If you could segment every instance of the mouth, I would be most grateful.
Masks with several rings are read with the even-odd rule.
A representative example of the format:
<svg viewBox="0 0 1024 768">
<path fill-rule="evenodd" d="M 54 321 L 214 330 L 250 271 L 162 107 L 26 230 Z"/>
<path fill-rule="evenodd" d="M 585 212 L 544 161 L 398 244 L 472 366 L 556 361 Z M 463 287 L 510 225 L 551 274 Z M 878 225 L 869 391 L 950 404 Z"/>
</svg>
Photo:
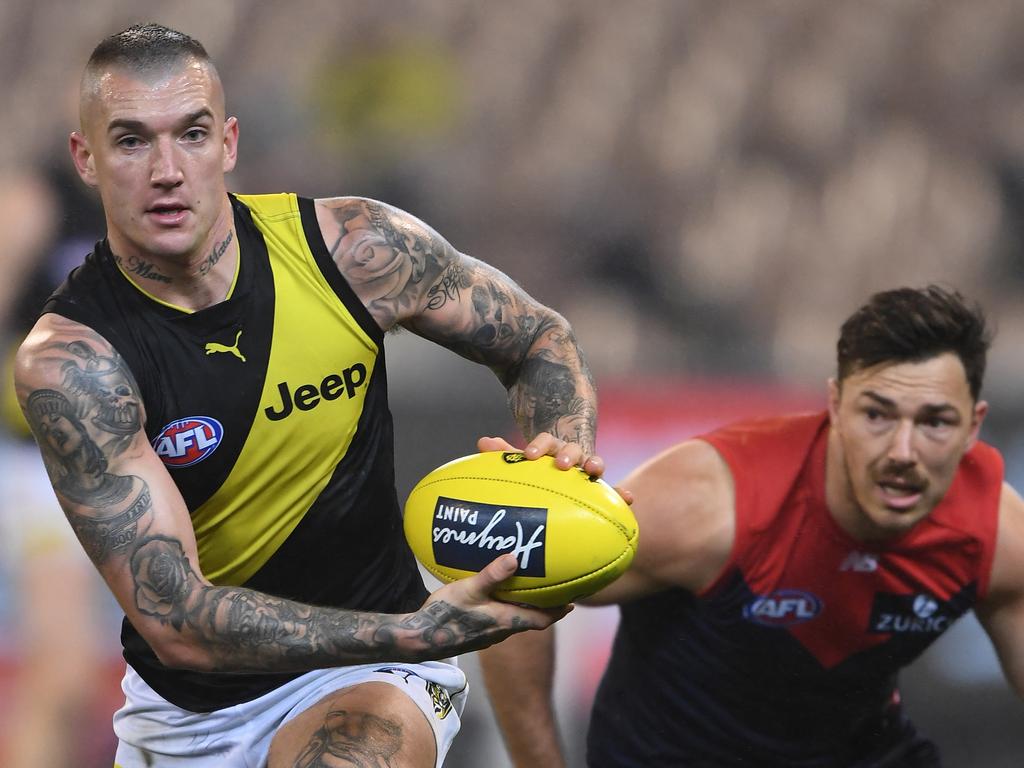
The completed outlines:
<svg viewBox="0 0 1024 768">
<path fill-rule="evenodd" d="M 878 481 L 876 486 L 879 490 L 882 503 L 888 508 L 896 510 L 907 510 L 916 506 L 923 496 L 924 484 L 920 482 L 913 482 L 901 479 L 888 478 Z"/>
<path fill-rule="evenodd" d="M 171 227 L 180 225 L 185 219 L 189 212 L 189 208 L 178 203 L 170 202 L 155 204 L 146 210 L 146 215 L 159 225 Z"/>
</svg>

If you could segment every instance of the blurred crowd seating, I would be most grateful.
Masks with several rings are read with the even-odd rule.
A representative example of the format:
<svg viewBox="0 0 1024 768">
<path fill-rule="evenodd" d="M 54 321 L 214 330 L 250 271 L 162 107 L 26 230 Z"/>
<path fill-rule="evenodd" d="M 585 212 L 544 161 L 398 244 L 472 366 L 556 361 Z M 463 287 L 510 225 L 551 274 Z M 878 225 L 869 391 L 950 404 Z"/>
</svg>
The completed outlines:
<svg viewBox="0 0 1024 768">
<path fill-rule="evenodd" d="M 896 283 L 948 282 L 982 299 L 998 316 L 1006 342 L 996 349 L 991 387 L 1004 390 L 1015 381 L 1011 342 L 1024 334 L 1024 316 L 1015 299 L 1020 287 L 1024 151 L 1024 6 L 1014 0 L 817 2 L 813 0 L 577 0 L 480 3 L 469 0 L 312 1 L 287 4 L 246 0 L 149 4 L 117 0 L 80 4 L 50 0 L 8 0 L 0 9 L 2 103 L 20 105 L 5 111 L 0 163 L 61 156 L 66 131 L 73 126 L 75 80 L 81 63 L 102 33 L 154 16 L 203 38 L 228 82 L 229 108 L 242 118 L 242 162 L 233 184 L 248 191 L 292 188 L 309 194 L 358 193 L 379 196 L 414 210 L 464 249 L 498 264 L 591 330 L 593 365 L 602 373 L 648 370 L 757 373 L 802 379 L 829 371 L 834 326 L 867 292 Z"/>
</svg>

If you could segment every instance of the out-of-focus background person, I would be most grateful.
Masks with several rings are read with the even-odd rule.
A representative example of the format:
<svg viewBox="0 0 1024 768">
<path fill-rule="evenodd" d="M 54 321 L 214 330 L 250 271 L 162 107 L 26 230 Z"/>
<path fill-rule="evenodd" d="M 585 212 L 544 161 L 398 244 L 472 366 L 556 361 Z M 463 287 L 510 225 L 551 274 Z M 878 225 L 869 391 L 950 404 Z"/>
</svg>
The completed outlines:
<svg viewBox="0 0 1024 768">
<path fill-rule="evenodd" d="M 90 247 L 73 248 L 59 270 L 39 276 L 71 231 L 53 215 L 55 195 L 88 193 L 53 169 L 70 170 L 65 139 L 78 120 L 71 107 L 79 73 L 96 39 L 136 22 L 157 21 L 199 36 L 218 62 L 242 130 L 241 153 L 260 158 L 229 177 L 233 188 L 256 192 L 285 187 L 313 196 L 341 191 L 387 200 L 432 223 L 462 250 L 479 254 L 571 320 L 597 378 L 601 402 L 598 447 L 613 482 L 657 449 L 736 417 L 822 406 L 835 326 L 873 290 L 942 282 L 981 300 L 998 328 L 983 395 L 993 405 L 982 436 L 1005 453 L 1009 482 L 1024 485 L 1024 302 L 1024 3 L 1010 0 L 960 2 L 817 0 L 518 0 L 483 4 L 472 0 L 130 1 L 8 0 L 0 5 L 1 200 L 0 305 L 5 340 L 18 335 L 13 297 L 25 295 L 29 271 L 49 290 Z M 67 685 L 58 703 L 39 706 L 61 722 L 46 738 L 73 745 L 79 758 L 50 765 L 82 765 L 104 750 L 109 724 L 82 726 L 80 692 L 116 691 L 117 659 L 101 658 L 60 674 L 56 667 L 117 623 L 81 599 L 56 614 L 57 629 L 31 630 L 18 605 L 63 598 L 87 583 L 44 566 L 42 556 L 8 553 L 8 525 L 27 532 L 25 498 L 11 499 L 10 461 L 4 459 L 0 609 L 0 712 L 8 746 L 30 732 L 32 706 L 15 693 L 42 635 L 61 644 L 44 669 Z M 990 648 L 973 619 L 965 619 L 906 677 L 902 687 L 908 710 L 923 731 L 937 740 L 951 768 L 1018 768 L 1024 749 L 1023 708 L 1006 690 Z M 400 497 L 431 467 L 471 451 L 477 434 L 514 434 L 488 373 L 399 334 L 390 357 Z M 565 734 L 580 733 L 617 616 L 616 609 L 578 610 L 561 624 L 556 699 Z M 476 684 L 449 767 L 507 766 L 482 686 Z M 37 564 L 44 578 L 29 587 L 21 563 Z M 566 744 L 572 766 L 582 766 L 581 742 Z M 475 682 L 473 657 L 463 662 Z"/>
</svg>

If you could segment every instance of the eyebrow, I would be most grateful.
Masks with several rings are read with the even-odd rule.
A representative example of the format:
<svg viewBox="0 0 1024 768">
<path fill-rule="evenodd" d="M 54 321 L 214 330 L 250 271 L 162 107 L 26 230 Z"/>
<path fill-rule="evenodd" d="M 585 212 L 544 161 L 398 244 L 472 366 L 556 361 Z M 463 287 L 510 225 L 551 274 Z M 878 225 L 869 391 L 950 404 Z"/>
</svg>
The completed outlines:
<svg viewBox="0 0 1024 768">
<path fill-rule="evenodd" d="M 895 401 L 880 394 L 872 390 L 865 390 L 859 395 L 866 397 L 887 408 L 894 409 L 898 406 Z M 936 404 L 926 404 L 920 407 L 920 412 L 932 414 L 947 411 L 959 412 L 953 404 L 949 403 L 938 403 Z"/>
<path fill-rule="evenodd" d="M 123 129 L 134 132 L 140 132 L 146 128 L 146 124 L 142 121 L 123 118 L 117 118 L 110 122 L 107 129 L 108 133 L 117 129 Z M 204 107 L 187 115 L 180 121 L 179 125 L 189 125 L 195 123 L 204 118 L 214 119 L 213 113 L 209 108 Z"/>
</svg>

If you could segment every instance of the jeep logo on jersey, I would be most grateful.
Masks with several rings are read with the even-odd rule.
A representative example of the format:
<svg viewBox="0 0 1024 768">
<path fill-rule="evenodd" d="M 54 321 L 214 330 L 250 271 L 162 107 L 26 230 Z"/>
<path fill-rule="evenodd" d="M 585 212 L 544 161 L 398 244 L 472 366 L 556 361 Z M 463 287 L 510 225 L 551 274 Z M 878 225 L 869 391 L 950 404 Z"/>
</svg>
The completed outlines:
<svg viewBox="0 0 1024 768">
<path fill-rule="evenodd" d="M 205 459 L 215 451 L 220 444 L 224 433 L 221 423 L 214 418 L 194 416 L 174 421 L 164 427 L 152 442 L 152 446 L 165 465 L 171 468 L 180 468 L 193 465 Z"/>
<path fill-rule="evenodd" d="M 756 597 L 743 608 L 744 618 L 764 626 L 788 626 L 801 623 L 812 619 L 820 613 L 822 606 L 821 600 L 813 594 L 800 590 L 783 589 L 775 591 L 769 595 Z"/>
<path fill-rule="evenodd" d="M 942 602 L 927 594 L 901 595 L 878 593 L 875 597 L 870 618 L 869 631 L 873 633 L 902 634 L 939 634 L 945 631 L 959 615 L 948 603 Z"/>
<path fill-rule="evenodd" d="M 343 394 L 350 398 L 354 397 L 358 388 L 365 383 L 368 369 L 361 363 L 356 363 L 338 373 L 331 373 L 318 383 L 303 384 L 295 388 L 294 396 L 287 382 L 279 382 L 278 387 L 278 398 L 281 404 L 265 407 L 264 412 L 271 421 L 281 420 L 289 416 L 296 408 L 301 411 L 308 411 L 314 409 L 323 401 L 331 401 L 340 398 Z"/>
<path fill-rule="evenodd" d="M 545 553 L 547 508 L 502 506 L 442 497 L 438 497 L 433 518 L 432 536 L 434 560 L 438 565 L 477 572 L 499 555 L 508 552 L 514 554 L 520 563 L 516 575 L 544 577 L 545 573 Z"/>
</svg>

